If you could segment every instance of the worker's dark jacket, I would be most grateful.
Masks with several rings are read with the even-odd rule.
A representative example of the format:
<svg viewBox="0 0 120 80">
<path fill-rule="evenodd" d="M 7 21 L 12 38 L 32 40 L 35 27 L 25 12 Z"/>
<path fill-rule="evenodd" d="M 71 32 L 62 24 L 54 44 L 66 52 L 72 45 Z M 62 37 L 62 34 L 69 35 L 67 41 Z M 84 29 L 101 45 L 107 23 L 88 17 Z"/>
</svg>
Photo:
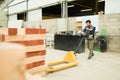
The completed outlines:
<svg viewBox="0 0 120 80">
<path fill-rule="evenodd" d="M 90 28 L 86 26 L 83 31 L 84 32 L 87 39 L 90 40 L 88 39 L 89 35 L 93 35 L 92 36 L 94 40 L 95 27 L 93 26 L 90 27 Z"/>
</svg>

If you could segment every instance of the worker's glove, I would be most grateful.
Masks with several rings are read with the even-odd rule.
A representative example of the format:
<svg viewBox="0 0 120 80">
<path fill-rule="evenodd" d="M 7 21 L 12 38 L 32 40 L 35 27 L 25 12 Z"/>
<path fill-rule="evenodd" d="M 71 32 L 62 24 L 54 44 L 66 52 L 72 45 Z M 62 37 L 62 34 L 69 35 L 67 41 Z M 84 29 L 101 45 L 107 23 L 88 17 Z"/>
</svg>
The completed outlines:
<svg viewBox="0 0 120 80">
<path fill-rule="evenodd" d="M 82 32 L 82 35 L 86 35 L 85 32 Z"/>
<path fill-rule="evenodd" d="M 89 35 L 88 39 L 93 39 L 93 35 Z"/>
</svg>

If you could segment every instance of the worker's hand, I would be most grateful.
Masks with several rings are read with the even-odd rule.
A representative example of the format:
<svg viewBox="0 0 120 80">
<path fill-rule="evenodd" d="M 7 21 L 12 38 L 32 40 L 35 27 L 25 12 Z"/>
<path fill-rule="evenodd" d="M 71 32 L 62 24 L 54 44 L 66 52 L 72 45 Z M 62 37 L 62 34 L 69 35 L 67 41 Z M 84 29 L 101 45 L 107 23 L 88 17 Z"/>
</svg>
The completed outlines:
<svg viewBox="0 0 120 80">
<path fill-rule="evenodd" d="M 93 39 L 93 35 L 89 35 L 88 39 L 89 37 L 89 39 Z"/>
<path fill-rule="evenodd" d="M 83 35 L 85 35 L 85 32 L 82 32 Z"/>
</svg>

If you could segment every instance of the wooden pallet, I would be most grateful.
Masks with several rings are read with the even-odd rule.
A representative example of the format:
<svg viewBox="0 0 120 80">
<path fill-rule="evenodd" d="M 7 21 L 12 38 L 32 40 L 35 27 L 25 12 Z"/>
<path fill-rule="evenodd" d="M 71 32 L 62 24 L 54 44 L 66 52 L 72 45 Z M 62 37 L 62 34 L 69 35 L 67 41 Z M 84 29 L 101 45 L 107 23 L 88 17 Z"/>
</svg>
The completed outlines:
<svg viewBox="0 0 120 80">
<path fill-rule="evenodd" d="M 43 72 L 47 69 L 46 65 L 45 64 L 45 58 L 46 52 L 45 41 L 44 43 L 45 39 L 45 35 L 46 31 L 45 29 L 39 29 L 31 28 L 33 29 L 25 28 L 0 28 L 0 42 L 7 42 L 21 44 L 25 46 L 26 46 L 26 55 L 25 53 L 26 57 L 25 61 L 26 67 L 26 71 L 30 73 Z"/>
</svg>

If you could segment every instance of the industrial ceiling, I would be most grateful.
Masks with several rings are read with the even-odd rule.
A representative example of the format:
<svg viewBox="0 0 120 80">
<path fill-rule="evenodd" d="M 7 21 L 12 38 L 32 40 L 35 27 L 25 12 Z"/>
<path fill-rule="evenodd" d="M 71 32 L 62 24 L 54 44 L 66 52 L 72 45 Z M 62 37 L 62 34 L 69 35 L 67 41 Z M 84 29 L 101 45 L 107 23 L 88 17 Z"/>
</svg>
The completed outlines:
<svg viewBox="0 0 120 80">
<path fill-rule="evenodd" d="M 92 15 L 96 14 L 100 11 L 104 11 L 105 1 L 103 0 L 98 0 L 100 1 L 96 0 L 74 0 L 76 1 L 72 1 L 68 2 L 68 17 L 81 16 L 88 15 Z M 59 4 L 54 6 L 43 8 L 43 12 L 42 10 L 43 14 L 44 17 L 43 18 L 46 16 L 50 16 L 51 17 L 52 16 L 57 17 L 61 17 L 61 4 Z"/>
</svg>

